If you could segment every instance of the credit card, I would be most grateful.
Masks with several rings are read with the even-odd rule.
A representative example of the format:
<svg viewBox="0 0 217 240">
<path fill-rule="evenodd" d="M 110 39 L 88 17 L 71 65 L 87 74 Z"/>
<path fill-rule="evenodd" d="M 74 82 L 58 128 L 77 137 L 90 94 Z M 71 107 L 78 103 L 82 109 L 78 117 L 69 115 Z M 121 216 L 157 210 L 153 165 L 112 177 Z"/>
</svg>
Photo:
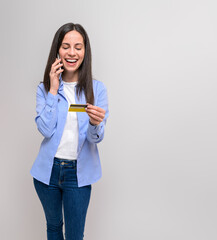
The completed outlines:
<svg viewBox="0 0 217 240">
<path fill-rule="evenodd" d="M 68 111 L 71 112 L 86 112 L 85 108 L 88 106 L 85 104 L 71 104 Z"/>
</svg>

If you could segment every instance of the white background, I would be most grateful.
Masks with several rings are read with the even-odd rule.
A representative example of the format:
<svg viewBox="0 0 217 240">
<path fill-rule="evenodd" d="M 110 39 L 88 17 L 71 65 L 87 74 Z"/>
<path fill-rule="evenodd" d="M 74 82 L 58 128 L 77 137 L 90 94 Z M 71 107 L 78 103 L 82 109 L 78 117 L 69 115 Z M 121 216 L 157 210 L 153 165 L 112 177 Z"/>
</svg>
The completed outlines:
<svg viewBox="0 0 217 240">
<path fill-rule="evenodd" d="M 216 148 L 217 138 L 216 82 L 217 72 L 217 2 L 213 0 L 139 0 L 135 1 L 95 0 L 60 1 L 54 0 L 38 1 L 20 0 L 18 1 L 2 1 L 0 12 L 1 74 L 0 128 L 1 136 L 1 195 L 0 202 L 1 222 L 0 239 L 5 240 L 46 240 L 46 224 L 42 207 L 34 189 L 31 176 L 29 172 L 38 152 L 42 138 L 38 132 L 34 120 L 35 116 L 36 92 L 37 85 L 43 80 L 44 71 L 53 37 L 58 28 L 64 24 L 70 22 L 82 24 L 88 33 L 91 42 L 93 58 L 93 73 L 95 78 L 104 82 L 108 89 L 110 114 L 107 124 L 104 142 L 99 144 L 104 177 L 97 183 L 93 185 L 92 196 L 88 212 L 84 240 L 217 240 L 217 192 L 216 188 L 217 156 Z"/>
</svg>

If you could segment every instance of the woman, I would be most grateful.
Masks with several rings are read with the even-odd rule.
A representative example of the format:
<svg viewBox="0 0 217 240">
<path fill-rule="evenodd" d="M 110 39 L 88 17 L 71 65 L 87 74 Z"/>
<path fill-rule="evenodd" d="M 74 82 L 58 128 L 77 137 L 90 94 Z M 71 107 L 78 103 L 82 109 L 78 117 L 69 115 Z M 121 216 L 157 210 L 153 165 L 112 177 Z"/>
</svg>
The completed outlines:
<svg viewBox="0 0 217 240">
<path fill-rule="evenodd" d="M 68 23 L 59 28 L 54 37 L 44 75 L 44 81 L 39 85 L 37 90 L 36 119 L 37 128 L 44 137 L 37 157 L 31 169 L 35 188 L 44 210 L 47 223 L 47 240 L 60 240 L 64 239 L 62 229 L 64 212 L 65 236 L 67 240 L 82 240 L 84 231 L 85 220 L 90 198 L 91 190 L 91 184 L 99 180 L 101 176 L 101 168 L 97 145 L 103 139 L 106 120 L 108 116 L 108 106 L 106 89 L 102 82 L 92 79 L 91 60 L 91 49 L 87 33 L 82 26 L 78 24 Z M 86 112 L 73 112 L 69 111 L 69 105 L 74 104 L 87 104 Z"/>
</svg>

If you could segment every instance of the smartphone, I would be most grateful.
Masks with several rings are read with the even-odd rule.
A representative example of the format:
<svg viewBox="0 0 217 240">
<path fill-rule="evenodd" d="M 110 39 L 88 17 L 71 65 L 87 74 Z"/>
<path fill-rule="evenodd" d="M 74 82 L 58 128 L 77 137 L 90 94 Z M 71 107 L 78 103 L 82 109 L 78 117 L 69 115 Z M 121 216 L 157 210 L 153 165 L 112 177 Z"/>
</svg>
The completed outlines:
<svg viewBox="0 0 217 240">
<path fill-rule="evenodd" d="M 57 58 L 60 59 L 58 52 L 57 54 Z M 57 70 L 61 70 L 63 68 L 61 67 Z M 60 63 L 59 62 L 59 64 L 60 64 Z"/>
<path fill-rule="evenodd" d="M 71 104 L 68 111 L 71 112 L 86 112 L 85 108 L 87 108 L 87 105 L 85 104 Z"/>
</svg>

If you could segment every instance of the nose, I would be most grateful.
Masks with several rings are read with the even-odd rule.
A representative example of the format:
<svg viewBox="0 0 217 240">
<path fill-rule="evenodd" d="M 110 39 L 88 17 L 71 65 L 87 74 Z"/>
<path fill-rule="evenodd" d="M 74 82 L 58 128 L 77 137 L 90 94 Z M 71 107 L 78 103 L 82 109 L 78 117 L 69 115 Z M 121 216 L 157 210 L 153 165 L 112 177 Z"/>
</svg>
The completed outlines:
<svg viewBox="0 0 217 240">
<path fill-rule="evenodd" d="M 69 48 L 69 50 L 68 55 L 73 56 L 76 54 L 75 51 L 75 49 L 73 48 Z"/>
</svg>

